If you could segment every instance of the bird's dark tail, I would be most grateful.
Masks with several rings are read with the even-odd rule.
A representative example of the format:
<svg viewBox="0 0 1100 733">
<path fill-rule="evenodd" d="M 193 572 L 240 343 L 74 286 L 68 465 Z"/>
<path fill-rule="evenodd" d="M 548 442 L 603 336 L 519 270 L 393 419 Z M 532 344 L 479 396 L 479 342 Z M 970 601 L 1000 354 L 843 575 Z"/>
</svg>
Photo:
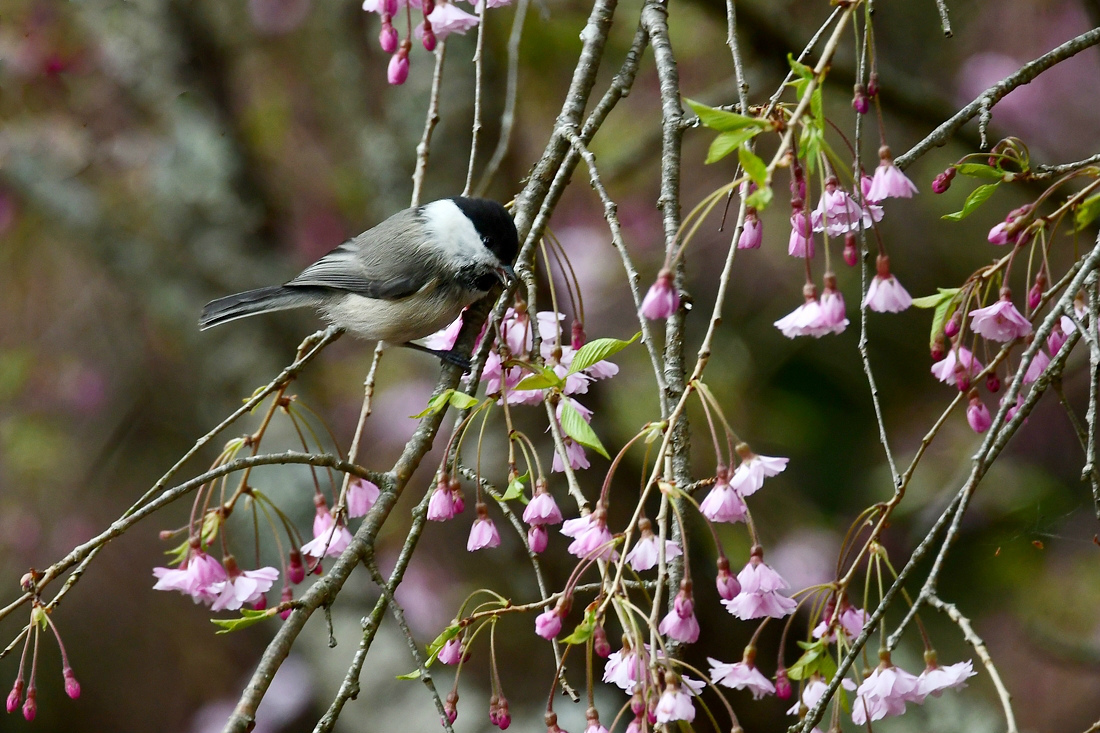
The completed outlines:
<svg viewBox="0 0 1100 733">
<path fill-rule="evenodd" d="M 205 330 L 223 323 L 256 314 L 290 309 L 318 304 L 316 295 L 305 289 L 289 288 L 282 286 L 272 286 L 244 292 L 213 300 L 205 306 L 199 320 L 200 330 Z"/>
</svg>

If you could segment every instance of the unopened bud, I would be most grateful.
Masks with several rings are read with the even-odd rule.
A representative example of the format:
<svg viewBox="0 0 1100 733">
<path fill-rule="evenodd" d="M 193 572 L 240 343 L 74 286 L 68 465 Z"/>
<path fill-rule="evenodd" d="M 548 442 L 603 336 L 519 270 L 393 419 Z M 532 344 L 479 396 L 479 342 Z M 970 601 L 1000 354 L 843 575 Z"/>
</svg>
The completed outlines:
<svg viewBox="0 0 1100 733">
<path fill-rule="evenodd" d="M 24 681 L 19 677 L 16 681 L 6 700 L 6 709 L 9 714 L 13 712 L 18 708 L 22 698 L 24 687 Z"/>
<path fill-rule="evenodd" d="M 26 699 L 22 708 L 24 717 L 28 722 L 33 721 L 36 716 L 37 711 L 36 698 L 36 689 L 32 686 L 27 691 Z"/>
<path fill-rule="evenodd" d="M 63 669 L 64 686 L 66 694 L 71 698 L 75 699 L 79 697 L 81 692 L 81 688 L 79 683 L 75 676 L 70 666 Z"/>
<path fill-rule="evenodd" d="M 845 235 L 845 242 L 843 250 L 843 258 L 845 263 L 849 266 L 855 266 L 858 262 L 858 250 L 856 244 L 856 238 L 854 234 L 850 232 Z"/>
</svg>

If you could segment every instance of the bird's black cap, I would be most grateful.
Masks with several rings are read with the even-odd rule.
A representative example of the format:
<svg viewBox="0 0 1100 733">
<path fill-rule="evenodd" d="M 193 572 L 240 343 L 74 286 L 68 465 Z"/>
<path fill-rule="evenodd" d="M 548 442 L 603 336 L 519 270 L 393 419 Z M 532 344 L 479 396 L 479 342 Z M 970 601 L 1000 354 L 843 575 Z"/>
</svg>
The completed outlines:
<svg viewBox="0 0 1100 733">
<path fill-rule="evenodd" d="M 489 199 L 463 197 L 459 196 L 451 199 L 462 211 L 472 223 L 488 249 L 504 264 L 510 265 L 516 260 L 519 248 L 518 235 L 512 218 L 504 206 L 497 202 Z"/>
</svg>

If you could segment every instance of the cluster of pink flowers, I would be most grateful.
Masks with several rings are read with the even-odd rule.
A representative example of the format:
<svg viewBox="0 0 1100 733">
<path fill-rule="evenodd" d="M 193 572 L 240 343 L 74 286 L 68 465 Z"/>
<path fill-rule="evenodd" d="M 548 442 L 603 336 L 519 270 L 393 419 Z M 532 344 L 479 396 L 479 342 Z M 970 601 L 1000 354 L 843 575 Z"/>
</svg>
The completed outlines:
<svg viewBox="0 0 1100 733">
<path fill-rule="evenodd" d="M 971 660 L 946 667 L 938 667 L 933 660 L 918 677 L 892 664 L 888 653 L 882 652 L 883 662 L 858 686 L 851 713 L 853 722 L 860 726 L 886 717 L 904 714 L 907 703 L 922 704 L 930 696 L 938 697 L 944 690 L 964 688 L 968 678 L 975 675 Z"/>
<path fill-rule="evenodd" d="M 261 567 L 254 570 L 242 570 L 233 555 L 227 553 L 221 562 L 205 551 L 202 541 L 192 538 L 178 567 L 155 567 L 153 573 L 157 580 L 153 589 L 179 592 L 217 611 L 224 610 L 237 611 L 247 604 L 257 611 L 267 607 L 266 594 L 280 577 L 279 569 L 272 567 Z M 299 549 L 292 549 L 285 567 L 286 579 L 280 601 L 288 601 L 293 597 L 289 583 L 301 583 L 308 571 L 302 556 L 309 558 L 312 570 L 320 571 L 320 562 L 323 557 L 340 555 L 351 542 L 351 535 L 341 520 L 334 518 L 322 496 L 318 494 L 315 498 L 316 510 L 313 523 L 313 538 Z M 357 478 L 350 482 L 345 498 L 348 517 L 365 516 L 380 495 L 378 487 L 369 481 Z"/>
<path fill-rule="evenodd" d="M 386 53 L 392 54 L 387 73 L 389 84 L 400 85 L 406 81 L 409 73 L 409 56 L 412 46 L 411 38 L 400 39 L 394 24 L 401 11 L 405 11 L 406 25 L 410 27 L 414 8 L 421 20 L 409 33 L 417 38 L 427 51 L 434 51 L 438 43 L 452 33 L 462 34 L 479 24 L 480 18 L 459 8 L 455 3 L 447 0 L 363 0 L 363 11 L 378 13 L 381 17 L 380 46 Z M 507 5 L 511 0 L 480 0 L 492 8 Z"/>
</svg>

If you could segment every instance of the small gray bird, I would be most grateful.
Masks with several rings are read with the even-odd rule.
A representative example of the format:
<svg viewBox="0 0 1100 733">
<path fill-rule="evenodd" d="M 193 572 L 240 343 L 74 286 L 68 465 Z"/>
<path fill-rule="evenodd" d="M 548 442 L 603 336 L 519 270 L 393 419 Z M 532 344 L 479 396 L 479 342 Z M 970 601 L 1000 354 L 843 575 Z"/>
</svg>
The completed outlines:
<svg viewBox="0 0 1100 733">
<path fill-rule="evenodd" d="M 455 196 L 400 211 L 374 227 L 337 247 L 284 285 L 257 289 L 214 300 L 206 305 L 198 322 L 202 330 L 236 319 L 262 313 L 312 306 L 329 322 L 364 338 L 424 350 L 454 364 L 469 365 L 463 355 L 432 350 L 409 342 L 426 337 L 454 321 L 463 308 L 485 296 L 497 283 L 506 285 L 516 278 L 512 266 L 520 246 L 513 220 L 504 207 L 495 201 Z"/>
</svg>

